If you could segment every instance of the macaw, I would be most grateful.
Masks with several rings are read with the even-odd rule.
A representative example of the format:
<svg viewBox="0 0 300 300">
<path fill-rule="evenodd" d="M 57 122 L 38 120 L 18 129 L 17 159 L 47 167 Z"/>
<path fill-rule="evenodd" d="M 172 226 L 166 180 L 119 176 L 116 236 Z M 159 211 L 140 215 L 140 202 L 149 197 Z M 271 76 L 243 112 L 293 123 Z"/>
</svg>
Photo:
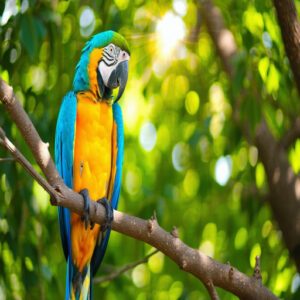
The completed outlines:
<svg viewBox="0 0 300 300">
<path fill-rule="evenodd" d="M 113 209 L 117 208 L 120 191 L 124 144 L 122 112 L 117 102 L 123 94 L 128 78 L 128 64 L 130 57 L 128 42 L 119 34 L 112 31 L 107 31 L 95 35 L 88 41 L 82 51 L 81 56 L 76 68 L 73 83 L 73 90 L 66 94 L 61 105 L 56 127 L 55 144 L 55 160 L 58 171 L 67 186 L 82 194 L 84 201 L 84 215 L 80 216 L 63 207 L 58 208 L 60 232 L 64 254 L 67 262 L 65 299 L 92 299 L 92 278 L 102 262 L 106 249 L 110 233 L 110 227 L 113 217 Z M 93 224 L 89 219 L 89 199 L 99 202 L 105 206 L 106 212 L 106 221 L 104 225 Z M 113 98 L 112 90 L 119 87 L 118 94 Z"/>
</svg>

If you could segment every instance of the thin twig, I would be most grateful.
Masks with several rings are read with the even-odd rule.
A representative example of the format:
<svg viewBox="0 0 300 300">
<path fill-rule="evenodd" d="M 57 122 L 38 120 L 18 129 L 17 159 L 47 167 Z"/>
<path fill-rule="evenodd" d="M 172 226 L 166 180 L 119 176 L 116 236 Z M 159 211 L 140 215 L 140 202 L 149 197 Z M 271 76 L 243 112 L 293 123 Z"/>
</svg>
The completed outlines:
<svg viewBox="0 0 300 300">
<path fill-rule="evenodd" d="M 133 262 L 129 264 L 127 264 L 120 268 L 110 273 L 110 274 L 99 277 L 95 277 L 93 280 L 93 283 L 101 284 L 102 282 L 111 281 L 118 277 L 129 270 L 130 270 L 141 264 L 147 263 L 150 257 L 154 255 L 160 251 L 158 250 L 156 250 L 154 251 L 143 258 L 135 262 Z"/>
<path fill-rule="evenodd" d="M 0 158 L 0 163 L 3 162 L 8 162 L 15 161 L 15 159 L 10 157 L 5 157 L 7 158 Z"/>
<path fill-rule="evenodd" d="M 46 192 L 48 192 L 51 197 L 52 198 L 57 199 L 58 197 L 57 193 L 53 187 L 34 169 L 30 163 L 17 148 L 6 136 L 6 135 L 4 131 L 0 126 L 0 145 L 2 145 L 5 149 L 11 153 L 14 158 L 10 158 L 10 160 L 14 160 L 14 159 L 19 162 L 30 175 L 43 187 Z"/>
<path fill-rule="evenodd" d="M 262 283 L 262 277 L 260 269 L 260 256 L 256 256 L 255 258 L 256 260 L 253 276 L 261 285 Z"/>
<path fill-rule="evenodd" d="M 217 291 L 212 281 L 211 280 L 206 283 L 208 284 L 205 284 L 206 287 L 208 291 L 211 298 L 211 300 L 218 300 L 220 299 L 218 295 Z"/>
</svg>

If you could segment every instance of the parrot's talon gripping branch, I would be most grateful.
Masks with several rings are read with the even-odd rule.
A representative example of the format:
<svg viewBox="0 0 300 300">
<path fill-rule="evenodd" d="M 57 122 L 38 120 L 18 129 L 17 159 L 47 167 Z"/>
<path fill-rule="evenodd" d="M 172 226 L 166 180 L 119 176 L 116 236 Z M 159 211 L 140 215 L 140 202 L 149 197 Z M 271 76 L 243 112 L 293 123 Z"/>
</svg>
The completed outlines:
<svg viewBox="0 0 300 300">
<path fill-rule="evenodd" d="M 90 208 L 90 200 L 89 193 L 87 189 L 84 189 L 79 192 L 82 196 L 84 200 L 84 212 L 81 218 L 82 221 L 84 221 L 86 231 L 88 227 L 89 222 L 91 226 L 91 230 L 93 228 L 94 224 L 93 225 L 90 221 L 89 213 L 90 214 L 89 210 Z"/>
<path fill-rule="evenodd" d="M 110 201 L 107 200 L 107 198 L 101 198 L 103 199 L 99 199 L 97 202 L 101 204 L 105 207 L 106 214 L 105 223 L 101 225 L 101 231 L 104 232 L 108 229 L 110 229 L 114 218 L 113 209 L 113 208 Z"/>
</svg>

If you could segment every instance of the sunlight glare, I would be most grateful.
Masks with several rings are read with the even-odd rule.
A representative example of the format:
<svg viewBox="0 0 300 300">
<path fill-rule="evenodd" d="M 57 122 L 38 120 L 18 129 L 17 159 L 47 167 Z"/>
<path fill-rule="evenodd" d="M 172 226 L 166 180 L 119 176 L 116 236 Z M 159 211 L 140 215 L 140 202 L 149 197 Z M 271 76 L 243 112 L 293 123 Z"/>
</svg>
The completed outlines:
<svg viewBox="0 0 300 300">
<path fill-rule="evenodd" d="M 229 179 L 231 175 L 232 169 L 232 161 L 230 156 L 222 156 L 217 160 L 215 168 L 215 179 L 219 185 L 220 184 L 221 186 L 225 186 Z"/>
<path fill-rule="evenodd" d="M 166 58 L 170 56 L 174 51 L 180 42 L 185 36 L 186 31 L 184 22 L 180 17 L 171 12 L 167 12 L 161 20 L 157 24 L 156 28 L 158 53 L 162 58 Z"/>
</svg>

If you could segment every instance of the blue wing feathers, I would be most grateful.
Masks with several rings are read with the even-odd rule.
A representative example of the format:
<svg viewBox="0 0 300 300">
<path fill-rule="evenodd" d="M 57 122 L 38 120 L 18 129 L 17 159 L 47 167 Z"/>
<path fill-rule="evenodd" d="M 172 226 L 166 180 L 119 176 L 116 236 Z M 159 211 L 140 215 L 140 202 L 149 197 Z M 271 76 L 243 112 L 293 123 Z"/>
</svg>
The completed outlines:
<svg viewBox="0 0 300 300">
<path fill-rule="evenodd" d="M 116 169 L 116 173 L 114 182 L 114 186 L 112 196 L 112 205 L 114 209 L 116 209 L 118 205 L 119 196 L 120 192 L 122 175 L 122 170 L 124 151 L 124 132 L 122 114 L 121 108 L 117 102 L 113 106 L 113 111 L 114 121 L 116 122 L 117 128 L 117 146 L 118 150 L 117 152 Z"/>
<path fill-rule="evenodd" d="M 55 141 L 55 160 L 56 166 L 60 175 L 63 179 L 66 185 L 71 188 L 73 187 L 73 164 L 74 140 L 76 121 L 76 117 L 77 103 L 76 96 L 74 92 L 69 92 L 64 98 L 61 106 L 58 118 L 56 130 Z M 63 248 L 66 260 L 68 258 L 68 254 L 71 253 L 70 230 L 70 213 L 68 209 L 59 206 L 59 217 L 60 231 Z"/>
</svg>

